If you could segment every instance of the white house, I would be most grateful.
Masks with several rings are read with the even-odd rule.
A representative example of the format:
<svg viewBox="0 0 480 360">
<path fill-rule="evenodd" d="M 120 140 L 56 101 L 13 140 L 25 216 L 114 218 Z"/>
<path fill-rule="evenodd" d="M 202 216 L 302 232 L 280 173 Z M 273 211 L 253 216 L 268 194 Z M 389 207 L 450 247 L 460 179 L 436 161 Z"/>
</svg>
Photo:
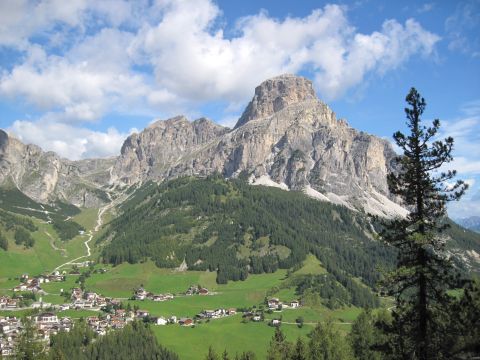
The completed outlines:
<svg viewBox="0 0 480 360">
<path fill-rule="evenodd" d="M 300 304 L 299 305 L 299 301 L 295 300 L 290 302 L 290 307 L 293 308 L 298 308 Z"/>
<path fill-rule="evenodd" d="M 282 306 L 282 302 L 277 298 L 272 298 L 267 301 L 267 306 L 268 304 L 269 309 L 277 309 L 281 307 Z"/>
<path fill-rule="evenodd" d="M 158 317 L 155 322 L 156 325 L 165 325 L 169 322 L 163 317 Z"/>
<path fill-rule="evenodd" d="M 43 313 L 39 315 L 38 315 L 35 320 L 38 323 L 58 323 L 58 317 L 53 313 Z"/>
</svg>

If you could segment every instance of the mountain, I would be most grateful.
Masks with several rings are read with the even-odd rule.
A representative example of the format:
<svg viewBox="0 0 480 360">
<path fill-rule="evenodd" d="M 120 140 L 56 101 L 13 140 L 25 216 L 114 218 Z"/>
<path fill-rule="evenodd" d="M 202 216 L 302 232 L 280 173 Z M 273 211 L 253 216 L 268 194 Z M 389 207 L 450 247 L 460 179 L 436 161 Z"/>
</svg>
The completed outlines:
<svg viewBox="0 0 480 360">
<path fill-rule="evenodd" d="M 220 175 L 213 175 L 205 178 L 184 177 L 157 184 L 147 183 L 135 193 L 122 205 L 121 214 L 110 222 L 99 242 L 103 261 L 116 264 L 124 262 L 137 263 L 151 258 L 159 267 L 217 271 L 217 282 L 225 283 L 229 280 L 243 280 L 251 273 L 273 272 L 279 268 L 290 268 L 301 265 L 308 253 L 315 254 L 327 270 L 340 282 L 344 276 L 361 279 L 367 285 L 374 286 L 380 275 L 376 267 L 388 268 L 395 262 L 395 252 L 374 239 L 371 233 L 371 225 L 366 214 L 337 205 L 315 200 L 298 191 L 287 192 L 272 187 L 250 186 L 245 178 L 226 180 Z"/>
<path fill-rule="evenodd" d="M 122 193 L 118 199 L 129 198 L 119 206 L 118 216 L 111 221 L 98 245 L 104 261 L 116 264 L 126 261 L 134 263 L 150 258 L 159 266 L 215 270 L 219 282 L 244 278 L 250 273 L 274 271 L 277 267 L 290 268 L 302 263 L 308 253 L 314 254 L 338 282 L 347 284 L 346 279 L 360 279 L 364 284 L 373 286 L 378 278 L 376 266 L 387 268 L 393 264 L 395 257 L 391 250 L 375 240 L 375 222 L 367 214 L 386 216 L 406 215 L 407 211 L 388 193 L 387 172 L 396 171 L 393 160 L 396 155 L 388 141 L 352 128 L 315 95 L 311 80 L 291 75 L 283 75 L 265 81 L 256 88 L 252 99 L 232 130 L 205 118 L 190 121 L 183 116 L 154 122 L 140 133 L 129 136 L 122 146 L 120 155 L 114 158 L 71 161 L 33 145 L 26 145 L 4 132 L 0 131 L 0 208 L 30 215 L 29 211 L 44 213 L 45 208 L 62 215 L 75 210 L 64 203 L 82 207 L 98 207 Z M 478 271 L 480 264 L 480 240 L 478 235 L 453 224 L 446 235 L 450 252 L 462 267 Z M 12 198 L 21 199 L 13 205 Z"/>
<path fill-rule="evenodd" d="M 164 121 L 157 121 L 138 134 L 134 134 L 128 137 L 121 148 L 121 155 L 117 160 L 112 172 L 112 181 L 127 184 L 133 184 L 147 180 L 161 180 L 173 176 L 171 169 L 179 162 L 191 156 L 216 139 L 227 133 L 229 129 L 216 124 L 210 120 L 203 118 L 190 122 L 183 115 Z"/>
<path fill-rule="evenodd" d="M 465 228 L 473 231 L 480 232 L 480 217 L 478 216 L 472 216 L 465 218 L 457 219 L 456 222 L 460 225 Z"/>
<path fill-rule="evenodd" d="M 289 190 L 300 190 L 315 198 L 381 216 L 405 215 L 406 211 L 388 193 L 386 174 L 393 170 L 392 163 L 395 154 L 389 142 L 352 128 L 343 120 L 338 120 L 330 108 L 316 97 L 311 80 L 292 75 L 283 75 L 265 81 L 255 89 L 255 94 L 232 131 L 204 118 L 190 122 L 182 116 L 154 123 L 138 134 L 132 134 L 125 141 L 117 158 L 71 161 L 61 158 L 53 152 L 44 152 L 36 145 L 26 145 L 2 131 L 0 135 L 0 184 L 12 184 L 33 199 L 44 203 L 59 199 L 83 207 L 95 207 L 108 200 L 110 187 L 137 184 L 150 180 L 161 181 L 182 176 L 206 176 L 218 172 L 226 178 L 234 178 L 244 173 L 248 174 L 250 183 L 280 187 Z"/>
<path fill-rule="evenodd" d="M 104 187 L 108 184 L 110 177 L 110 170 L 116 159 L 96 159 L 73 161 L 61 158 L 55 152 L 45 152 L 39 147 L 35 145 L 25 145 L 17 139 L 0 129 L 0 185 L 5 188 L 17 188 L 30 198 L 42 203 L 50 203 L 58 200 L 72 204 L 78 207 L 97 207 L 106 202 L 110 201 Z"/>
<path fill-rule="evenodd" d="M 300 265 L 309 253 L 314 254 L 337 281 L 350 288 L 355 285 L 346 285 L 347 279 L 358 278 L 365 284 L 374 287 L 381 275 L 380 269 L 392 268 L 396 258 L 395 250 L 376 240 L 375 230 L 379 225 L 366 214 L 330 203 L 315 200 L 299 191 L 285 191 L 271 187 L 250 186 L 244 176 L 234 179 L 225 179 L 219 174 L 203 178 L 193 177 L 182 177 L 160 183 L 148 182 L 133 192 L 121 206 L 119 215 L 109 223 L 98 243 L 103 261 L 117 265 L 124 262 L 135 263 L 151 259 L 160 267 L 216 271 L 218 283 L 244 279 L 251 273 L 272 272 L 279 268 L 290 269 Z M 453 222 L 442 235 L 447 241 L 449 253 L 461 269 L 479 272 L 480 235 L 461 228 Z"/>
<path fill-rule="evenodd" d="M 398 206 L 389 195 L 385 176 L 392 168 L 392 159 L 396 156 L 388 141 L 353 129 L 343 120 L 337 120 L 333 111 L 316 97 L 312 84 L 308 79 L 291 75 L 284 75 L 265 81 L 255 89 L 255 95 L 232 131 L 205 119 L 189 122 L 184 116 L 157 122 L 140 133 L 132 135 L 126 140 L 112 172 L 112 182 L 130 184 L 150 180 L 164 180 L 186 175 L 201 176 L 218 173 L 227 178 L 236 177 L 242 173 L 248 173 L 251 183 L 275 186 L 293 190 L 301 190 L 319 199 L 384 216 L 406 214 L 406 210 Z"/>
</svg>

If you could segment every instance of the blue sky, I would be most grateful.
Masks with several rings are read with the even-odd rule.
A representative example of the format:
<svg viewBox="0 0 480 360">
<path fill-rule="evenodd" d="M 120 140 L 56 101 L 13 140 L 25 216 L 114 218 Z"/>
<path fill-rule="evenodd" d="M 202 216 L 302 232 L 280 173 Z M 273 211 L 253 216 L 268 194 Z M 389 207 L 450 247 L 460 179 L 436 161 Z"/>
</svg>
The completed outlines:
<svg viewBox="0 0 480 360">
<path fill-rule="evenodd" d="M 455 161 L 452 165 L 472 186 L 464 200 L 449 207 L 454 217 L 480 214 L 480 1 L 343 1 L 339 2 L 266 0 L 260 1 L 168 0 L 149 1 L 95 0 L 0 1 L 0 126 L 27 143 L 34 143 L 72 159 L 118 154 L 123 139 L 131 132 L 141 130 L 153 120 L 184 114 L 193 119 L 204 115 L 224 125 L 233 126 L 259 83 L 265 79 L 286 72 L 299 74 L 312 79 L 319 97 L 355 128 L 386 138 L 399 129 L 404 129 L 404 98 L 410 87 L 415 86 L 428 101 L 424 120 L 439 118 L 442 122 L 442 135 L 452 135 L 456 138 Z"/>
</svg>

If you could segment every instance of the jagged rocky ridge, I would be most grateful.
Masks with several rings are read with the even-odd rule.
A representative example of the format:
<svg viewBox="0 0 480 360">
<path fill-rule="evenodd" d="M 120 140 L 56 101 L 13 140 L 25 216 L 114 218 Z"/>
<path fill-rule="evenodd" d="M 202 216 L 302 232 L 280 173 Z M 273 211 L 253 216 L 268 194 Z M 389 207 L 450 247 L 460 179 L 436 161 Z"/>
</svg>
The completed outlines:
<svg viewBox="0 0 480 360">
<path fill-rule="evenodd" d="M 25 194 L 34 200 L 44 203 L 52 202 L 56 200 L 64 201 L 80 207 L 97 207 L 109 200 L 107 192 L 102 187 L 109 182 L 111 168 L 115 162 L 115 158 L 107 159 L 93 159 L 77 161 L 72 161 L 59 157 L 55 152 L 45 152 L 39 147 L 35 145 L 26 145 L 0 129 L 0 186 L 15 186 Z"/>
<path fill-rule="evenodd" d="M 2 131 L 0 135 L 0 184 L 11 182 L 26 194 L 36 200 L 44 202 L 60 198 L 79 206 L 94 207 L 105 201 L 106 192 L 109 186 L 130 185 L 150 180 L 160 181 L 186 175 L 203 176 L 217 172 L 226 177 L 237 177 L 241 172 L 249 174 L 251 183 L 281 187 L 285 189 L 302 190 L 311 196 L 375 214 L 388 216 L 407 213 L 389 197 L 385 174 L 392 169 L 392 160 L 395 154 L 388 141 L 351 128 L 344 120 L 337 119 L 333 111 L 316 97 L 311 81 L 294 75 L 283 75 L 265 81 L 255 89 L 255 95 L 232 131 L 204 118 L 191 122 L 182 116 L 155 122 L 140 133 L 129 136 L 124 143 L 119 158 L 69 161 L 51 152 L 44 152 L 37 146 L 23 144 Z"/>
<path fill-rule="evenodd" d="M 234 177 L 243 172 L 249 173 L 251 183 L 281 187 L 285 189 L 302 190 L 313 197 L 380 215 L 391 215 L 406 214 L 405 210 L 389 198 L 386 177 L 395 154 L 389 142 L 374 136 L 353 129 L 343 120 L 338 120 L 332 110 L 316 97 L 312 84 L 308 79 L 291 75 L 283 75 L 265 81 L 255 89 L 255 95 L 233 130 L 222 127 L 204 118 L 191 122 L 182 117 L 156 122 L 141 133 L 132 135 L 125 141 L 112 173 L 112 182 L 131 184 L 150 179 L 161 180 L 186 175 L 202 176 L 217 172 L 227 177 Z"/>
</svg>

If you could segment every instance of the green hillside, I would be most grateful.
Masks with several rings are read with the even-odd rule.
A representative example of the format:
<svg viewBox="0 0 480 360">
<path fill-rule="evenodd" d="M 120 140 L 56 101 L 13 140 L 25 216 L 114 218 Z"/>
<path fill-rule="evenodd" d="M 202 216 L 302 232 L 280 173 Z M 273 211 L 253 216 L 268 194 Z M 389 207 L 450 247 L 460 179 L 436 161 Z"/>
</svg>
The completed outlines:
<svg viewBox="0 0 480 360">
<path fill-rule="evenodd" d="M 14 213 L 35 217 L 42 220 L 48 221 L 51 216 L 65 219 L 66 218 L 80 213 L 80 209 L 73 205 L 58 201 L 51 204 L 41 204 L 28 197 L 15 187 L 4 186 L 0 188 L 0 208 Z"/>
<path fill-rule="evenodd" d="M 309 253 L 314 254 L 322 263 L 330 274 L 326 284 L 320 285 L 337 293 L 348 292 L 347 302 L 364 295 L 352 295 L 364 292 L 364 287 L 352 279 L 356 278 L 373 287 L 381 275 L 377 268 L 389 268 L 394 263 L 395 253 L 367 235 L 368 221 L 366 216 L 339 206 L 310 199 L 300 192 L 287 192 L 272 188 L 251 186 L 240 180 L 227 181 L 215 176 L 204 179 L 192 178 L 182 178 L 155 186 L 151 184 L 139 190 L 139 195 L 123 205 L 123 213 L 111 222 L 107 231 L 100 241 L 104 241 L 102 255 L 104 261 L 114 264 L 125 262 L 136 263 L 150 258 L 160 267 L 179 267 L 184 260 L 190 270 L 204 270 L 217 271 L 217 283 L 225 283 L 229 280 L 245 280 L 248 275 L 273 272 L 280 268 L 287 269 L 299 266 Z"/>
<path fill-rule="evenodd" d="M 4 210 L 0 206 L 0 292 L 7 287 L 6 282 L 10 283 L 9 278 L 17 277 L 24 273 L 32 275 L 51 271 L 57 266 L 79 256 L 84 255 L 85 251 L 84 241 L 88 236 L 79 234 L 79 230 L 84 228 L 75 221 L 82 221 L 83 214 L 90 212 L 85 210 L 71 220 L 57 215 L 52 217 L 53 221 L 45 220 L 32 216 L 22 215 Z M 91 227 L 92 221 L 85 221 L 86 226 Z M 29 200 L 31 205 L 39 206 L 39 204 Z M 6 208 L 14 208 L 10 206 Z"/>
<path fill-rule="evenodd" d="M 80 230 L 86 230 L 81 225 L 70 219 L 72 217 L 80 213 L 80 209 L 73 205 L 57 201 L 51 204 L 42 204 L 35 201 L 24 194 L 16 187 L 0 187 L 0 222 L 8 221 L 9 225 L 9 230 L 17 228 L 20 226 L 34 232 L 34 229 L 25 225 L 26 217 L 35 218 L 53 224 L 56 232 L 62 240 L 67 241 L 77 236 Z"/>
</svg>

